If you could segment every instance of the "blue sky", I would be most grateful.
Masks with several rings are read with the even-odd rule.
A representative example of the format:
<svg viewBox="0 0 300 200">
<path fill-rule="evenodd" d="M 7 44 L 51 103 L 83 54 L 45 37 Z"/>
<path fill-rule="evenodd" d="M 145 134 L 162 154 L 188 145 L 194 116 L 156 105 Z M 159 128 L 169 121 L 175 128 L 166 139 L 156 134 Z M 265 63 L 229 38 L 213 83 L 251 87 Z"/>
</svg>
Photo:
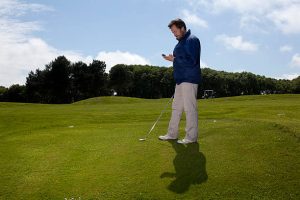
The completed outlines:
<svg viewBox="0 0 300 200">
<path fill-rule="evenodd" d="M 81 60 L 88 63 L 95 59 L 104 60 L 107 64 L 107 71 L 114 65 L 118 63 L 133 64 L 148 64 L 162 66 L 170 66 L 171 64 L 161 58 L 161 53 L 171 53 L 177 42 L 167 27 L 169 21 L 175 18 L 183 18 L 191 32 L 200 39 L 202 46 L 202 52 L 201 57 L 202 67 L 208 66 L 214 69 L 235 72 L 247 71 L 269 77 L 291 79 L 300 75 L 300 4 L 300 0 L 250 0 L 246 1 L 240 0 L 113 0 L 107 1 L 85 0 L 0 0 L 0 85 L 9 86 L 16 83 L 24 84 L 29 71 L 41 68 L 59 55 L 64 55 L 73 62 Z"/>
</svg>

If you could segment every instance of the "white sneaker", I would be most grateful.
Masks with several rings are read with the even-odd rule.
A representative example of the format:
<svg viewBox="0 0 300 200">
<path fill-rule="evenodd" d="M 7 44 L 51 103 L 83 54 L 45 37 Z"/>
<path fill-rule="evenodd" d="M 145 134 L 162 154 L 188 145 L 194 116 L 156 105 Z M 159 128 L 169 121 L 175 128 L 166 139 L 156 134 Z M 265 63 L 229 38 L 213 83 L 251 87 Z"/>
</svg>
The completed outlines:
<svg viewBox="0 0 300 200">
<path fill-rule="evenodd" d="M 179 140 L 176 142 L 180 144 L 184 144 L 195 143 L 193 141 L 186 139 L 181 139 L 183 140 Z"/>
<path fill-rule="evenodd" d="M 174 140 L 178 138 L 174 138 L 168 135 L 163 135 L 158 137 L 160 138 L 158 139 L 163 140 Z"/>
</svg>

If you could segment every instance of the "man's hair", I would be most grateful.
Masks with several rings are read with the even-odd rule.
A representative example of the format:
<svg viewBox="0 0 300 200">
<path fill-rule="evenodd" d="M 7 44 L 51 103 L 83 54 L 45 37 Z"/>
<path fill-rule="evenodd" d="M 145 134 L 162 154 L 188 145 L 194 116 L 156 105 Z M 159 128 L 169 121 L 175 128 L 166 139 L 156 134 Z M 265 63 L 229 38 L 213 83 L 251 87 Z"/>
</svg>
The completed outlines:
<svg viewBox="0 0 300 200">
<path fill-rule="evenodd" d="M 183 26 L 186 31 L 186 25 L 184 21 L 182 19 L 178 18 L 173 20 L 169 23 L 168 27 L 171 28 L 174 24 L 177 28 L 181 29 Z"/>
</svg>

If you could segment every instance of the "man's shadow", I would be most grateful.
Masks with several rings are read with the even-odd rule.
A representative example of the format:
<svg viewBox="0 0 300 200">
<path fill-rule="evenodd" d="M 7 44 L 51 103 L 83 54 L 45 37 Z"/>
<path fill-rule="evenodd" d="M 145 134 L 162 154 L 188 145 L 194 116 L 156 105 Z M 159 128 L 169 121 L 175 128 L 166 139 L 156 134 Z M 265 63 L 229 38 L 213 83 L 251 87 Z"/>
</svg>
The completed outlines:
<svg viewBox="0 0 300 200">
<path fill-rule="evenodd" d="M 182 193 L 186 192 L 189 188 L 191 184 L 200 184 L 206 181 L 208 177 L 206 170 L 206 159 L 203 153 L 199 151 L 199 143 L 193 143 L 185 145 L 177 144 L 176 141 L 169 141 L 176 152 L 176 155 L 173 162 L 175 169 L 175 173 L 167 172 L 162 173 L 160 177 L 163 178 L 175 178 L 168 187 L 168 189 L 174 192 L 178 193 Z"/>
</svg>

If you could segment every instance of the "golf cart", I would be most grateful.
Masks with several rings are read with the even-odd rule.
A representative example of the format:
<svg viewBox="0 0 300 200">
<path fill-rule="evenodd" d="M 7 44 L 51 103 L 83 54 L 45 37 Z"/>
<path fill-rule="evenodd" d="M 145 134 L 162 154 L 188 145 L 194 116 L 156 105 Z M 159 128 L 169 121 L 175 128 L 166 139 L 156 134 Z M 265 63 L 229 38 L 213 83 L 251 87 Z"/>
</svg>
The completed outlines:
<svg viewBox="0 0 300 200">
<path fill-rule="evenodd" d="M 214 90 L 204 90 L 204 93 L 202 97 L 203 99 L 214 98 L 215 98 L 215 94 Z"/>
</svg>

